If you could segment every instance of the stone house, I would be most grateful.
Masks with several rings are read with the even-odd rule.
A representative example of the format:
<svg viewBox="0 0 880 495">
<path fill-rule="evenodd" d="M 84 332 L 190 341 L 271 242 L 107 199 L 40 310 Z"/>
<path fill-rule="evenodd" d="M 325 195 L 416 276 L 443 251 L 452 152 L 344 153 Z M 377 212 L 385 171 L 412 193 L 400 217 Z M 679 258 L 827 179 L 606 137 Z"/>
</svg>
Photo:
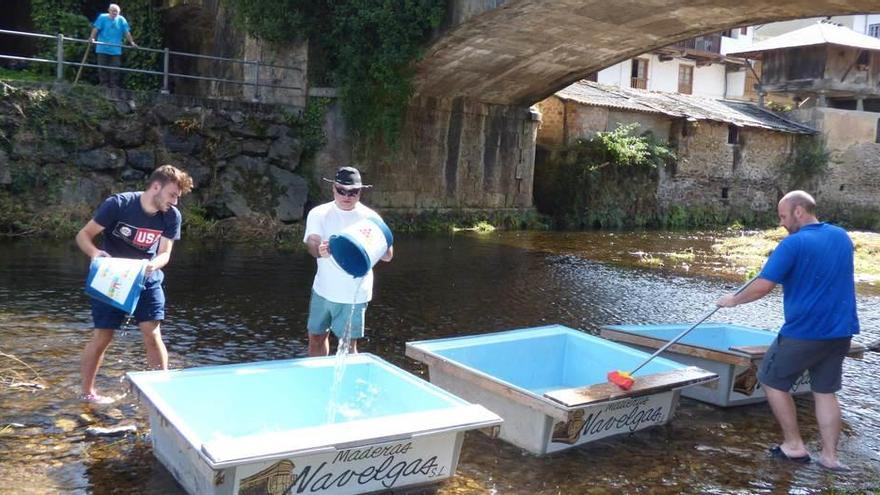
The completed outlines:
<svg viewBox="0 0 880 495">
<path fill-rule="evenodd" d="M 815 134 L 814 129 L 788 120 L 748 102 L 724 100 L 672 93 L 665 93 L 609 86 L 587 81 L 581 81 L 562 90 L 537 104 L 542 117 L 542 123 L 537 135 L 536 170 L 544 162 L 552 149 L 623 125 L 638 123 L 642 132 L 651 132 L 657 139 L 670 143 L 677 156 L 676 164 L 660 172 L 657 190 L 657 205 L 662 209 L 676 205 L 740 211 L 771 212 L 786 187 L 782 170 L 784 163 L 791 158 L 795 141 L 798 136 Z"/>
<path fill-rule="evenodd" d="M 878 212 L 877 194 L 880 190 L 880 39 L 833 23 L 819 22 L 797 30 L 756 43 L 735 53 L 763 63 L 763 69 L 757 90 L 779 99 L 788 99 L 794 108 L 787 116 L 817 130 L 821 135 L 830 156 L 829 170 L 816 184 L 814 192 L 827 209 L 842 211 Z M 867 32 L 880 36 L 880 23 L 870 24 Z"/>
</svg>

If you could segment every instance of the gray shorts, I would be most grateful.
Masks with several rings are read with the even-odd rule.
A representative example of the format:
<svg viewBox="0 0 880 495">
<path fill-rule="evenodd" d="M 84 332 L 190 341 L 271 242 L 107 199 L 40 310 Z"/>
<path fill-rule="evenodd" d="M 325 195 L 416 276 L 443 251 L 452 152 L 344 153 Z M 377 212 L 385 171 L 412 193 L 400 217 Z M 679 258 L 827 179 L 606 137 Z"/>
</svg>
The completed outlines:
<svg viewBox="0 0 880 495">
<path fill-rule="evenodd" d="M 316 293 L 312 290 L 307 327 L 309 334 L 316 335 L 325 335 L 330 329 L 339 338 L 343 338 L 347 325 L 351 325 L 350 334 L 352 339 L 358 339 L 364 337 L 364 321 L 365 313 L 368 303 L 352 304 L 337 303 L 329 301 Z"/>
<path fill-rule="evenodd" d="M 851 337 L 827 340 L 807 340 L 778 336 L 766 353 L 758 372 L 758 379 L 761 384 L 778 390 L 789 391 L 805 371 L 809 371 L 811 391 L 818 393 L 835 393 L 841 389 L 842 363 L 850 348 Z"/>
</svg>

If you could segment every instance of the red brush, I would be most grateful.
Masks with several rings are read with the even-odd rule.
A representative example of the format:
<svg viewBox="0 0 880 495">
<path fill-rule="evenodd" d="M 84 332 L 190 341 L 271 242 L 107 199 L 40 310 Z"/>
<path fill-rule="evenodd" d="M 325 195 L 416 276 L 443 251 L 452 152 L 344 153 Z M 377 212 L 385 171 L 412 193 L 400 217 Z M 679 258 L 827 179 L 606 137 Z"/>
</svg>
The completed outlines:
<svg viewBox="0 0 880 495">
<path fill-rule="evenodd" d="M 623 390 L 628 390 L 632 387 L 634 383 L 634 379 L 625 371 L 618 370 L 607 373 L 608 380 L 619 387 Z"/>
</svg>

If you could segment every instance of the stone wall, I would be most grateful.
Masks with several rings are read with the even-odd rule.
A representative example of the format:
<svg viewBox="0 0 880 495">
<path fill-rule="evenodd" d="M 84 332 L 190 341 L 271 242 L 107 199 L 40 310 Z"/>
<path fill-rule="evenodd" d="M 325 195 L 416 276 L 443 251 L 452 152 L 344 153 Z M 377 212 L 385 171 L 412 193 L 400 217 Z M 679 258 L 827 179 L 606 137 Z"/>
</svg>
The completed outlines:
<svg viewBox="0 0 880 495">
<path fill-rule="evenodd" d="M 663 210 L 675 206 L 704 208 L 735 211 L 772 212 L 784 187 L 781 166 L 790 157 L 795 135 L 752 128 L 739 128 L 739 144 L 728 144 L 728 124 L 709 121 L 687 122 L 661 115 L 610 109 L 565 102 L 556 97 L 550 97 L 537 104 L 542 113 L 542 123 L 537 140 L 539 144 L 551 147 L 580 138 L 591 138 L 596 132 L 612 130 L 619 124 L 639 123 L 641 133 L 649 129 L 659 139 L 669 142 L 675 150 L 678 158 L 675 165 L 660 171 L 656 194 L 658 206 Z"/>
<path fill-rule="evenodd" d="M 880 212 L 880 203 L 878 199 L 880 191 L 880 144 L 874 143 L 861 143 L 849 147 L 844 150 L 835 151 L 831 155 L 828 174 L 818 182 L 817 193 L 817 200 L 822 207 L 842 212 L 848 210 L 854 210 Z"/>
<path fill-rule="evenodd" d="M 185 203 L 201 206 L 210 217 L 219 218 L 261 213 L 285 222 L 301 220 L 308 195 L 308 180 L 300 175 L 301 141 L 283 113 L 268 105 L 244 104 L 156 95 L 150 101 L 131 94 L 126 98 L 107 100 L 93 90 L 61 88 L 51 92 L 39 88 L 21 89 L 0 101 L 0 130 L 8 139 L 7 146 L 0 146 L 0 186 L 24 197 L 37 193 L 42 206 L 58 205 L 68 207 L 83 205 L 92 208 L 112 192 L 143 189 L 145 179 L 157 166 L 169 163 L 184 169 L 193 177 L 196 189 Z M 42 116 L 36 101 L 52 110 Z"/>
<path fill-rule="evenodd" d="M 537 135 L 536 144 L 548 148 L 559 146 L 565 143 L 566 108 L 564 101 L 557 97 L 553 96 L 543 100 L 535 105 L 541 116 L 541 123 Z"/>
<path fill-rule="evenodd" d="M 459 99 L 453 100 L 418 98 L 411 103 L 405 118 L 404 130 L 396 149 L 356 149 L 349 154 L 344 148 L 351 145 L 340 121 L 342 116 L 331 111 L 326 129 L 332 130 L 340 141 L 329 143 L 326 150 L 319 155 L 315 176 L 332 177 L 333 170 L 347 157 L 362 170 L 365 181 L 375 186 L 364 199 L 371 206 L 411 210 L 426 209 L 489 208 L 531 208 L 536 133 L 539 123 L 538 116 L 530 111 L 528 107 L 489 105 Z"/>
<path fill-rule="evenodd" d="M 831 151 L 843 151 L 852 146 L 858 144 L 876 142 L 880 125 L 880 113 L 838 109 L 823 107 L 814 107 L 812 108 L 796 110 L 788 113 L 791 118 L 804 123 L 820 132 L 824 138 L 826 147 Z"/>
<path fill-rule="evenodd" d="M 824 176 L 814 181 L 812 187 L 822 211 L 832 212 L 836 218 L 849 218 L 854 213 L 880 213 L 880 203 L 877 199 L 880 192 L 880 144 L 876 143 L 880 125 L 880 113 L 816 107 L 789 112 L 790 117 L 813 127 L 821 133 L 830 154 L 828 171 Z"/>
<path fill-rule="evenodd" d="M 639 133 L 649 131 L 662 141 L 668 140 L 672 120 L 664 115 L 639 112 L 634 112 L 580 104 L 574 101 L 563 100 L 553 95 L 535 105 L 541 115 L 541 124 L 537 140 L 539 145 L 550 147 L 570 143 L 577 139 L 587 139 L 592 137 L 598 132 L 612 131 L 620 125 L 639 124 Z"/>
<path fill-rule="evenodd" d="M 256 65 L 222 60 L 175 55 L 170 57 L 171 72 L 246 82 L 246 85 L 240 84 L 182 78 L 171 78 L 171 92 L 180 94 L 284 104 L 301 107 L 305 106 L 307 87 L 308 44 L 305 40 L 280 46 L 273 46 L 253 38 L 234 26 L 228 9 L 218 0 L 164 0 L 162 14 L 165 38 L 171 50 L 224 58 L 261 62 L 275 67 L 261 66 L 258 73 Z M 254 84 L 258 82 L 287 88 L 260 88 L 258 93 Z"/>
<path fill-rule="evenodd" d="M 609 110 L 605 130 L 610 131 L 614 130 L 620 125 L 626 125 L 634 123 L 639 124 L 638 133 L 651 132 L 658 139 L 662 141 L 668 141 L 670 131 L 671 121 L 668 117 L 662 115 L 637 112 L 629 112 L 618 110 Z"/>
<path fill-rule="evenodd" d="M 662 209 L 674 206 L 701 207 L 737 212 L 772 213 L 785 187 L 781 177 L 781 167 L 790 156 L 795 137 L 791 134 L 752 128 L 740 128 L 739 144 L 728 144 L 728 125 L 709 121 L 686 124 L 688 130 L 682 135 L 681 129 L 684 124 L 679 122 L 672 127 L 678 141 L 677 151 L 678 157 L 676 166 L 661 173 L 658 188 L 658 203 Z"/>
</svg>

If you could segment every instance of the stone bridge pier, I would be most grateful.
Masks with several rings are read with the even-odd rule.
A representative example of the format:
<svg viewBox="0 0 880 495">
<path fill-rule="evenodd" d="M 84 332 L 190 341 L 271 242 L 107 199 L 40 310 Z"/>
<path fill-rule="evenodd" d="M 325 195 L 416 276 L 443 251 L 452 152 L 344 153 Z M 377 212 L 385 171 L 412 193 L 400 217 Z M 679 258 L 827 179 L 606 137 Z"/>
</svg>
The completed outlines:
<svg viewBox="0 0 880 495">
<path fill-rule="evenodd" d="M 420 97 L 413 100 L 407 113 L 404 130 L 398 150 L 387 157 L 372 158 L 367 166 L 368 176 L 376 178 L 377 188 L 370 195 L 370 202 L 377 206 L 409 209 L 484 208 L 498 209 L 531 207 L 532 203 L 532 189 L 534 166 L 535 141 L 540 117 L 527 106 L 488 104 L 465 98 Z"/>
</svg>

